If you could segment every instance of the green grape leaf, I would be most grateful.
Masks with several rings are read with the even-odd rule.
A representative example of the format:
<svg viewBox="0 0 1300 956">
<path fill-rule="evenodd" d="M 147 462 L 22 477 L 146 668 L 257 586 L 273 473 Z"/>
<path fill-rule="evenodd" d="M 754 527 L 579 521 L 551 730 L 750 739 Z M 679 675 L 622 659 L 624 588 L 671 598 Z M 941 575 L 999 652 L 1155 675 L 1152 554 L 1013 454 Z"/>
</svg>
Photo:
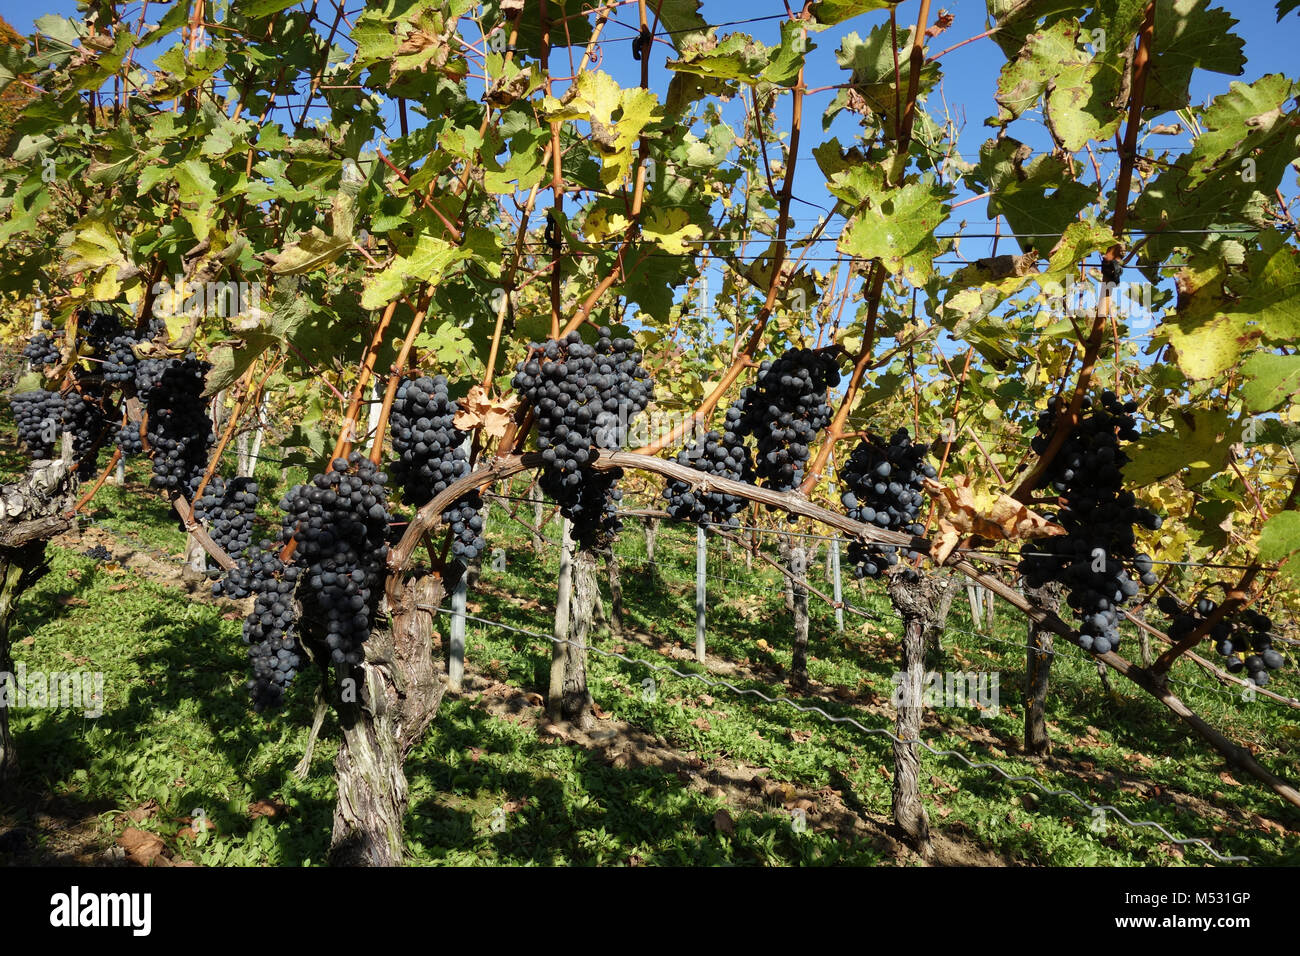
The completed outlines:
<svg viewBox="0 0 1300 956">
<path fill-rule="evenodd" d="M 1156 0 L 1155 24 L 1150 70 L 1143 107 L 1149 111 L 1161 112 L 1181 109 L 1189 105 L 1189 88 L 1194 70 L 1198 68 L 1228 75 L 1242 75 L 1245 66 L 1244 41 L 1230 32 L 1237 23 L 1225 9 L 1210 6 L 1210 0 Z"/>
<path fill-rule="evenodd" d="M 1284 511 L 1270 517 L 1262 527 L 1258 543 L 1259 556 L 1263 561 L 1276 562 L 1289 558 L 1300 550 L 1300 511 Z"/>
<path fill-rule="evenodd" d="M 832 26 L 871 11 L 886 9 L 896 6 L 901 0 L 817 0 L 812 4 L 811 11 L 814 21 L 825 26 Z"/>
<path fill-rule="evenodd" d="M 697 44 L 708 37 L 711 28 L 699 12 L 701 4 L 699 0 L 656 0 L 656 8 L 660 26 L 659 35 L 665 34 L 679 51 Z"/>
<path fill-rule="evenodd" d="M 1266 353 L 1256 353 L 1245 360 L 1241 365 L 1241 372 L 1244 379 L 1242 386 L 1242 395 L 1247 407 L 1254 412 L 1264 412 L 1272 410 L 1300 393 L 1300 355 L 1277 355 Z"/>
<path fill-rule="evenodd" d="M 1261 238 L 1258 250 L 1247 258 L 1245 273 L 1249 280 L 1239 296 L 1227 297 L 1221 292 L 1222 282 L 1206 282 L 1190 297 L 1176 315 L 1166 317 L 1159 330 L 1175 351 L 1179 368 L 1192 379 L 1210 378 L 1236 365 L 1243 354 L 1261 344 L 1285 344 L 1300 337 L 1300 266 L 1280 235 L 1269 232 Z"/>
<path fill-rule="evenodd" d="M 1195 486 L 1219 473 L 1226 467 L 1232 444 L 1240 440 L 1241 424 L 1230 421 L 1227 412 L 1222 410 L 1178 409 L 1172 415 L 1175 430 L 1145 434 L 1128 449 L 1130 460 L 1123 469 L 1125 484 L 1134 487 L 1141 487 L 1180 473 L 1186 485 Z"/>
<path fill-rule="evenodd" d="M 1152 266 L 1162 262 L 1179 248 L 1217 250 L 1213 258 L 1225 258 L 1221 248 L 1229 244 L 1239 251 L 1250 235 L 1236 235 L 1242 228 L 1264 230 L 1271 226 L 1270 204 L 1289 164 L 1300 158 L 1300 133 L 1285 105 L 1296 95 L 1296 85 L 1280 74 L 1270 74 L 1251 84 L 1234 81 L 1227 92 L 1215 98 L 1204 113 L 1205 132 L 1198 136 L 1192 147 L 1151 181 L 1132 205 L 1129 221 L 1149 235 L 1139 254 L 1142 262 Z"/>
<path fill-rule="evenodd" d="M 933 233 L 948 217 L 947 201 L 952 195 L 951 187 L 940 184 L 929 175 L 907 182 L 897 188 L 888 188 L 883 169 L 875 168 L 866 171 L 865 178 L 868 190 L 860 209 L 852 215 L 841 234 L 838 248 L 847 254 L 867 258 L 878 258 L 892 275 L 903 275 L 915 285 L 922 285 L 932 273 L 934 259 L 941 249 Z"/>
<path fill-rule="evenodd" d="M 364 281 L 361 304 L 364 309 L 380 309 L 410 289 L 415 282 L 436 283 L 455 264 L 471 256 L 471 251 L 423 233 L 409 255 L 400 255 L 384 270 L 368 275 Z"/>
<path fill-rule="evenodd" d="M 215 183 L 211 176 L 208 164 L 200 160 L 190 159 L 177 164 L 172 173 L 179 187 L 178 198 L 183 206 L 182 215 L 189 223 L 197 240 L 207 239 L 213 225 L 213 213 L 217 196 Z"/>
<path fill-rule="evenodd" d="M 887 22 L 872 28 L 864 39 L 856 32 L 847 33 L 836 53 L 836 62 L 841 68 L 849 70 L 852 92 L 861 97 L 864 108 L 882 118 L 882 126 L 887 136 L 892 136 L 896 107 L 906 98 L 895 82 L 893 32 Z M 937 63 L 924 63 L 919 74 L 918 99 L 924 98 L 936 85 L 941 74 Z M 914 29 L 898 34 L 899 60 L 905 62 Z M 901 79 L 906 90 L 908 73 L 903 69 Z M 848 102 L 846 89 L 844 103 Z"/>
<path fill-rule="evenodd" d="M 708 78 L 739 82 L 748 85 L 753 85 L 760 81 L 772 58 L 772 49 L 745 33 L 731 33 L 711 49 L 693 48 L 683 53 L 679 59 L 667 61 L 668 68 L 678 72 L 696 74 Z"/>
<path fill-rule="evenodd" d="M 1078 213 L 1095 198 L 1095 192 L 1084 184 L 1072 181 L 1067 177 L 1064 161 L 1053 154 L 1041 154 L 1026 164 L 1033 152 L 1029 147 L 1009 137 L 989 141 L 981 147 L 980 161 L 967 177 L 968 184 L 977 191 L 990 193 L 987 209 L 988 219 L 1004 216 L 1010 227 L 1018 236 L 1023 251 L 1035 250 L 1044 256 L 1048 256 L 1065 229 L 1077 219 Z"/>
</svg>

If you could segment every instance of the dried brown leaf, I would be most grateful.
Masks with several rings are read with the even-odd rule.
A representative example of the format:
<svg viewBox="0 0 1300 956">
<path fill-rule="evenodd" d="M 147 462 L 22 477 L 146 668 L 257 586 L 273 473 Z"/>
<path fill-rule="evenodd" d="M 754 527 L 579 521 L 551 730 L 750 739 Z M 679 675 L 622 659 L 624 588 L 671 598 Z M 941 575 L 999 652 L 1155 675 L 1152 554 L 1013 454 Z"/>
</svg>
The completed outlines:
<svg viewBox="0 0 1300 956">
<path fill-rule="evenodd" d="M 515 394 L 495 399 L 490 399 L 481 384 L 475 384 L 466 396 L 458 402 L 458 410 L 453 421 L 454 427 L 462 431 L 468 431 L 481 427 L 486 437 L 497 438 L 502 436 L 513 417 L 519 401 Z"/>
</svg>

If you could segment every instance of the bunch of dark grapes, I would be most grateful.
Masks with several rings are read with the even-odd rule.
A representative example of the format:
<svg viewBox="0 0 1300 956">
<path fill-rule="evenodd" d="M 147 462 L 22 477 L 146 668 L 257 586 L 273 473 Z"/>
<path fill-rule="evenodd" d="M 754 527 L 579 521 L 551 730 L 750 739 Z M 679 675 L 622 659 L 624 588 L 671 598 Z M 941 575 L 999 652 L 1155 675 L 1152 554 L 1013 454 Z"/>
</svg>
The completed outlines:
<svg viewBox="0 0 1300 956">
<path fill-rule="evenodd" d="M 161 358 L 138 359 L 134 367 L 134 379 L 137 393 L 142 396 L 146 395 L 153 389 L 160 384 L 172 360 Z"/>
<path fill-rule="evenodd" d="M 744 441 L 740 426 L 743 400 L 737 400 L 726 412 L 723 432 L 709 431 L 700 442 L 695 442 L 677 455 L 677 462 L 706 474 L 752 484 L 754 472 L 750 450 Z M 718 492 L 696 489 L 682 482 L 670 481 L 662 494 L 668 501 L 667 510 L 674 519 L 702 524 L 721 524 L 733 529 L 739 527 L 739 513 L 749 503 L 747 499 Z"/>
<path fill-rule="evenodd" d="M 166 360 L 150 359 L 144 361 L 153 363 L 145 375 L 143 384 L 137 384 L 140 363 L 134 351 L 135 346 L 152 338 L 166 327 L 162 319 L 153 319 L 139 335 L 127 331 L 113 337 L 106 343 L 103 356 L 102 374 L 106 383 L 119 385 L 136 384 L 142 394 L 152 387 L 166 365 Z"/>
<path fill-rule="evenodd" d="M 1121 607 L 1139 592 L 1139 581 L 1148 587 L 1157 583 L 1150 557 L 1136 551 L 1133 527 L 1136 523 L 1152 531 L 1162 526 L 1162 518 L 1137 504 L 1134 495 L 1122 488 L 1122 466 L 1129 460 L 1119 442 L 1138 437 L 1132 416 L 1136 403 L 1123 404 L 1109 391 L 1103 394 L 1099 405 L 1085 397 L 1083 417 L 1053 461 L 1043 483 L 1063 499 L 1063 506 L 1055 513 L 1043 513 L 1066 529 L 1067 534 L 1034 541 L 1024 549 L 1020 572 L 1031 587 L 1040 587 L 1053 580 L 1068 588 L 1067 602 L 1080 622 L 1079 647 L 1099 654 L 1118 647 Z M 1041 454 L 1055 426 L 1059 403 L 1054 398 L 1037 420 L 1038 433 L 1031 446 Z M 1127 572 L 1130 567 L 1139 575 L 1137 581 Z"/>
<path fill-rule="evenodd" d="M 45 332 L 39 332 L 30 338 L 24 348 L 22 354 L 38 369 L 46 365 L 54 365 L 59 362 L 61 355 L 60 351 L 52 336 Z"/>
<path fill-rule="evenodd" d="M 301 599 L 307 619 L 324 627 L 324 641 L 335 664 L 358 664 L 361 659 L 360 647 L 370 634 L 371 614 L 377 601 L 386 565 L 390 519 L 385 489 L 388 477 L 360 453 L 354 451 L 348 459 L 335 458 L 329 471 L 315 476 L 309 484 L 294 486 L 280 504 L 297 545 L 296 561 L 303 569 Z"/>
<path fill-rule="evenodd" d="M 519 364 L 513 386 L 536 410 L 539 448 L 545 463 L 538 480 L 543 491 L 560 505 L 561 513 L 572 521 L 572 537 L 585 548 L 611 539 L 620 527 L 616 512 L 621 493 L 614 485 L 622 477 L 621 468 L 597 473 L 590 466 L 600 450 L 616 450 L 624 444 L 632 419 L 648 405 L 654 391 L 647 372 L 640 365 L 642 356 L 631 339 L 611 337 L 608 329 L 602 329 L 595 345 L 584 344 L 576 330 L 560 341 L 532 344 L 529 358 Z"/>
<path fill-rule="evenodd" d="M 219 476 L 214 476 L 204 490 L 204 494 L 193 502 L 195 516 L 206 525 L 214 542 L 233 558 L 241 557 L 251 542 L 259 491 L 258 484 L 251 478 L 237 477 L 227 482 Z M 201 476 L 192 481 L 191 493 L 195 492 Z"/>
<path fill-rule="evenodd" d="M 121 451 L 124 456 L 130 457 L 142 454 L 144 450 L 143 440 L 141 434 L 141 422 L 132 420 L 128 420 L 125 424 L 121 425 L 117 431 L 114 438 L 115 444 Z"/>
<path fill-rule="evenodd" d="M 459 406 L 447 396 L 447 378 L 440 376 L 404 380 L 399 387 L 391 412 L 391 439 L 398 459 L 392 467 L 393 478 L 403 490 L 403 502 L 420 508 L 469 472 L 469 462 L 464 446 L 465 435 L 454 428 L 453 421 Z M 483 501 L 478 491 L 472 491 L 459 499 L 443 512 L 442 519 L 453 531 L 452 555 L 467 565 L 486 548 L 480 511 Z"/>
<path fill-rule="evenodd" d="M 114 338 L 108 343 L 102 367 L 103 377 L 106 383 L 118 385 L 134 384 L 136 377 L 137 358 L 133 350 L 136 340 L 133 335 L 121 335 Z"/>
<path fill-rule="evenodd" d="M 190 355 L 183 359 L 166 360 L 164 370 L 155 385 L 142 394 L 148 414 L 147 435 L 153 457 L 153 487 L 188 491 L 195 476 L 201 476 L 206 468 L 208 449 L 215 439 L 203 396 L 205 374 L 209 366 Z"/>
<path fill-rule="evenodd" d="M 254 608 L 246 618 L 243 627 L 243 641 L 248 645 L 252 676 L 247 685 L 257 712 L 280 706 L 286 688 L 296 675 L 301 662 L 300 650 L 295 630 L 297 619 L 295 590 L 302 572 L 296 564 L 284 564 L 272 548 L 272 543 L 266 540 L 260 547 L 250 548 L 224 579 L 213 585 L 214 593 L 240 598 L 255 595 Z"/>
<path fill-rule="evenodd" d="M 1251 609 L 1246 609 L 1236 614 L 1230 614 L 1211 628 L 1207 635 L 1215 642 L 1215 651 L 1225 659 L 1225 669 L 1231 673 L 1247 672 L 1247 679 L 1259 687 L 1269 683 L 1269 671 L 1280 669 L 1286 663 L 1283 655 L 1272 646 L 1272 622 L 1267 616 Z M 1203 596 L 1195 604 L 1185 607 L 1166 594 L 1157 601 L 1157 605 L 1171 620 L 1166 632 L 1175 642 L 1180 641 L 1195 632 L 1217 609 L 1217 603 Z"/>
<path fill-rule="evenodd" d="M 93 356 L 102 360 L 106 356 L 111 342 L 123 334 L 123 330 L 119 317 L 115 312 L 83 309 L 78 312 L 78 337 L 84 340 L 89 346 Z"/>
<path fill-rule="evenodd" d="M 62 432 L 64 398 L 59 392 L 36 389 L 13 394 L 10 399 L 20 441 L 31 459 L 48 459 L 53 456 L 55 444 Z"/>
<path fill-rule="evenodd" d="M 778 490 L 790 490 L 801 481 L 812 443 L 831 420 L 832 412 L 826 401 L 827 389 L 838 385 L 841 374 L 830 352 L 800 348 L 788 350 L 775 360 L 762 363 L 754 386 L 742 391 L 743 413 L 740 420 L 742 432 L 757 436 L 756 474 L 765 486 Z"/>
<path fill-rule="evenodd" d="M 112 560 L 112 554 L 107 548 L 102 545 L 96 545 L 86 550 L 83 554 L 87 557 L 102 562 Z"/>
<path fill-rule="evenodd" d="M 924 446 L 913 443 L 907 429 L 899 428 L 886 443 L 874 435 L 861 440 L 840 472 L 845 487 L 840 497 L 847 515 L 854 520 L 884 529 L 919 535 L 924 534 L 924 527 L 918 520 L 923 499 L 923 483 L 926 478 L 935 478 L 937 473 L 934 467 L 926 462 L 927 452 Z M 888 567 L 898 563 L 898 548 L 892 545 L 870 544 L 855 540 L 848 546 L 848 559 L 857 577 L 877 577 Z"/>
<path fill-rule="evenodd" d="M 97 453 L 102 443 L 108 426 L 102 406 L 98 402 L 72 390 L 63 398 L 63 428 L 71 433 L 73 439 L 72 446 L 73 459 L 78 463 L 78 474 L 83 480 L 94 473 Z"/>
</svg>

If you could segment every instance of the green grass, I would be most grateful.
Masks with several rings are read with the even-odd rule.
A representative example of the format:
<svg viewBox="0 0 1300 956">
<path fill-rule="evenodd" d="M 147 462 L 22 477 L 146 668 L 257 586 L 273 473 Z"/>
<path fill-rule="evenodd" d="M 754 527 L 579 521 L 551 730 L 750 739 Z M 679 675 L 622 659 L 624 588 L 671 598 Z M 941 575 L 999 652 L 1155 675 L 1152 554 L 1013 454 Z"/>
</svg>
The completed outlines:
<svg viewBox="0 0 1300 956">
<path fill-rule="evenodd" d="M 0 814 L 0 827 L 27 826 L 40 832 L 50 856 L 60 848 L 41 815 L 93 822 L 99 844 L 108 847 L 127 824 L 119 815 L 156 801 L 157 810 L 135 825 L 161 835 L 171 856 L 207 865 L 310 865 L 324 860 L 331 828 L 335 723 L 329 718 L 305 782 L 291 772 L 303 753 L 314 691 L 300 681 L 282 713 L 264 719 L 248 709 L 239 619 L 226 620 L 222 608 L 63 548 L 52 548 L 52 571 L 22 598 L 15 617 L 15 657 L 30 669 L 103 671 L 106 683 L 105 713 L 96 720 L 68 710 L 16 711 L 15 732 L 23 762 L 14 809 Z M 700 778 L 750 767 L 805 794 L 829 794 L 868 824 L 849 833 L 810 818 L 807 832 L 795 832 L 784 809 L 737 804 L 688 784 L 669 766 L 613 766 L 593 751 L 540 736 L 532 726 L 492 716 L 476 693 L 449 698 L 406 766 L 411 786 L 407 852 L 417 865 L 876 864 L 894 862 L 885 844 L 871 836 L 889 816 L 891 745 L 886 737 L 688 679 L 656 672 L 653 700 L 643 693 L 644 666 L 593 654 L 589 664 L 591 691 L 602 710 L 655 736 L 697 767 Z M 1181 837 L 1207 837 L 1220 852 L 1247 855 L 1257 864 L 1300 864 L 1300 820 L 1275 797 L 1224 762 L 1163 707 L 1115 675 L 1108 696 L 1091 661 L 1064 647 L 1053 670 L 1048 717 L 1056 750 L 1045 762 L 1020 756 L 1024 624 L 1003 607 L 991 635 L 975 635 L 962 601 L 955 603 L 940 669 L 997 671 L 1001 678 L 1001 712 L 986 719 L 969 710 L 930 710 L 922 734 L 926 742 L 1119 808 L 1133 820 L 1154 820 Z M 1194 846 L 1176 853 L 1160 834 L 1111 822 L 1098 834 L 1087 811 L 1067 798 L 1044 796 L 948 757 L 924 753 L 922 781 L 933 829 L 986 860 L 1043 865 L 1202 865 L 1214 859 Z M 813 597 L 809 677 L 829 695 L 793 699 L 891 731 L 890 678 L 897 668 L 896 621 L 879 585 L 846 583 L 847 595 L 878 620 L 847 615 L 844 635 L 836 634 L 831 609 Z M 783 683 L 789 663 L 789 621 L 774 570 L 727 557 L 715 540 L 708 608 L 709 656 L 744 667 L 731 681 L 774 697 L 790 696 Z M 646 565 L 642 534 L 631 527 L 619 538 L 627 624 L 646 641 L 597 635 L 596 646 L 687 673 L 705 673 L 699 664 L 660 651 L 694 646 L 694 533 L 664 525 L 655 572 Z M 485 567 L 470 613 L 532 631 L 549 632 L 557 565 L 556 547 L 534 556 L 520 527 L 496 512 L 488 536 L 506 555 L 504 572 Z M 1200 686 L 1174 685 L 1190 705 L 1287 779 L 1300 778 L 1293 744 L 1298 714 L 1261 698 L 1251 704 L 1208 688 L 1210 679 L 1181 662 L 1174 674 Z M 466 670 L 522 690 L 544 692 L 551 650 L 546 640 L 470 621 Z M 179 554 L 184 539 L 157 499 L 137 485 L 104 489 L 95 501 L 101 525 L 131 534 L 130 544 Z M 217 825 L 194 841 L 182 833 L 197 808 Z M 713 816 L 726 807 L 735 832 L 720 832 Z M 277 469 L 260 474 L 268 492 L 280 492 Z M 249 814 L 259 800 L 277 807 L 272 817 Z M 1278 688 L 1296 694 L 1294 672 Z"/>
</svg>

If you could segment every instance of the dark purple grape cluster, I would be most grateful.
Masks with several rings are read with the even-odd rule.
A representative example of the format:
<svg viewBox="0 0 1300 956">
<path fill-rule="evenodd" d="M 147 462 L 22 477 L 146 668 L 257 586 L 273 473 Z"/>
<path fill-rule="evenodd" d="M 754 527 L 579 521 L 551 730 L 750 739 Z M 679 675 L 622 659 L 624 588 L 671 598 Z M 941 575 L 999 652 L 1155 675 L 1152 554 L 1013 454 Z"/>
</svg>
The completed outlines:
<svg viewBox="0 0 1300 956">
<path fill-rule="evenodd" d="M 455 429 L 453 422 L 459 406 L 448 397 L 446 377 L 439 375 L 406 380 L 399 386 L 391 412 L 391 440 L 398 459 L 391 468 L 393 477 L 403 490 L 403 502 L 418 508 L 426 504 L 454 482 L 468 474 L 470 465 L 465 447 L 466 434 Z M 486 547 L 480 510 L 483 502 L 478 491 L 472 491 L 454 502 L 442 515 L 442 520 L 453 530 L 452 556 L 463 563 L 468 563 L 480 555 Z"/>
<path fill-rule="evenodd" d="M 110 551 L 102 545 L 96 545 L 83 552 L 84 556 L 100 562 L 108 561 L 112 559 L 112 555 Z"/>
<path fill-rule="evenodd" d="M 102 374 L 106 383 L 119 385 L 136 384 L 142 394 L 152 387 L 167 365 L 165 360 L 153 359 L 143 360 L 154 363 L 145 375 L 143 384 L 137 384 L 141 362 L 134 350 L 135 346 L 154 337 L 166 327 L 162 319 L 152 319 L 141 333 L 123 332 L 113 337 L 106 343 L 103 356 Z"/>
<path fill-rule="evenodd" d="M 199 361 L 191 354 L 182 359 L 166 359 L 162 373 L 147 391 L 141 392 L 148 414 L 147 435 L 153 458 L 152 487 L 189 491 L 192 481 L 206 470 L 208 450 L 214 441 L 213 429 L 203 394 L 208 363 Z"/>
<path fill-rule="evenodd" d="M 762 362 L 755 384 L 741 392 L 743 412 L 740 421 L 742 431 L 757 437 L 756 474 L 764 486 L 778 490 L 789 490 L 799 484 L 813 444 L 819 434 L 831 421 L 832 411 L 826 400 L 827 390 L 839 384 L 840 372 L 830 351 L 796 348 L 788 350 L 775 360 Z"/>
<path fill-rule="evenodd" d="M 654 390 L 648 374 L 640 364 L 642 356 L 631 339 L 611 337 L 608 329 L 602 329 L 595 345 L 586 345 L 576 331 L 559 341 L 531 344 L 529 357 L 518 365 L 513 387 L 533 406 L 537 416 L 538 445 L 545 463 L 538 480 L 543 491 L 559 505 L 562 514 L 571 520 L 574 539 L 583 547 L 597 545 L 611 538 L 620 529 L 616 513 L 621 493 L 614 485 L 622 477 L 620 469 L 598 472 L 590 467 L 600 451 L 622 448 L 633 419 L 649 404 Z"/>
<path fill-rule="evenodd" d="M 110 342 L 124 333 L 118 314 L 114 310 L 101 308 L 83 308 L 78 311 L 78 337 L 89 345 L 92 355 L 102 360 L 108 350 Z"/>
<path fill-rule="evenodd" d="M 214 542 L 233 558 L 239 558 L 250 545 L 254 528 L 259 489 L 258 484 L 251 478 L 237 477 L 228 482 L 215 474 L 204 490 L 204 494 L 193 502 L 195 516 L 206 525 Z M 196 489 L 201 476 L 192 480 L 191 495 Z"/>
<path fill-rule="evenodd" d="M 12 394 L 10 401 L 17 428 L 19 440 L 32 460 L 53 458 L 56 443 L 63 430 L 63 420 L 64 398 L 59 392 L 39 389 Z"/>
<path fill-rule="evenodd" d="M 1044 511 L 1044 515 L 1064 527 L 1067 534 L 1036 540 L 1024 548 L 1020 571 L 1029 586 L 1039 587 L 1056 580 L 1068 589 L 1067 602 L 1080 622 L 1079 647 L 1100 654 L 1117 648 L 1122 606 L 1139 592 L 1139 584 L 1153 587 L 1157 582 L 1150 557 L 1136 551 L 1134 524 L 1156 531 L 1162 526 L 1162 517 L 1136 504 L 1135 496 L 1122 488 L 1122 467 L 1129 460 L 1120 443 L 1139 437 L 1132 416 L 1137 403 L 1121 403 L 1113 392 L 1106 391 L 1098 404 L 1085 397 L 1082 418 L 1058 453 L 1040 487 L 1047 486 L 1064 501 L 1058 512 Z M 1033 450 L 1043 452 L 1053 431 L 1060 405 L 1055 397 L 1038 418 Z M 1127 572 L 1130 568 L 1138 574 L 1136 579 Z"/>
<path fill-rule="evenodd" d="M 300 565 L 282 563 L 267 540 L 260 547 L 250 548 L 223 580 L 214 584 L 213 592 L 239 598 L 255 595 L 254 607 L 243 623 L 243 642 L 248 645 L 252 676 L 247 683 L 255 710 L 259 712 L 278 707 L 288 686 L 296 675 L 301 662 L 301 653 L 296 632 L 298 608 L 295 599 L 295 591 L 302 572 Z"/>
<path fill-rule="evenodd" d="M 849 518 L 867 524 L 873 524 L 882 529 L 918 535 L 924 534 L 924 526 L 918 521 L 923 500 L 922 490 L 925 478 L 936 478 L 936 469 L 925 461 L 928 455 L 925 446 L 913 443 L 908 429 L 900 428 L 886 442 L 874 435 L 864 438 L 853 451 L 841 471 L 843 486 L 841 501 Z M 854 541 L 848 545 L 848 560 L 856 576 L 874 578 L 899 561 L 898 547 Z"/>
<path fill-rule="evenodd" d="M 1265 686 L 1269 681 L 1269 672 L 1280 669 L 1285 663 L 1283 655 L 1273 647 L 1271 618 L 1252 609 L 1245 609 L 1234 614 L 1230 614 L 1211 628 L 1208 635 L 1214 642 L 1216 652 L 1225 659 L 1224 668 L 1233 675 L 1246 670 L 1246 679 L 1258 686 Z M 1176 643 L 1194 633 L 1217 609 L 1217 603 L 1204 596 L 1186 608 L 1172 597 L 1164 594 L 1157 602 L 1158 608 L 1171 619 L 1166 632 Z"/>
<path fill-rule="evenodd" d="M 134 375 L 137 394 L 144 397 L 160 384 L 169 367 L 172 360 L 163 358 L 147 358 L 138 360 L 134 367 Z"/>
<path fill-rule="evenodd" d="M 677 455 L 676 462 L 706 474 L 752 484 L 754 473 L 751 454 L 741 431 L 742 401 L 738 400 L 729 407 L 725 415 L 723 432 L 712 430 Z M 748 505 L 748 499 L 705 489 L 694 489 L 685 483 L 673 480 L 669 482 L 663 493 L 668 502 L 667 511 L 676 520 L 705 524 L 720 524 L 732 529 L 739 527 L 739 513 Z"/>
<path fill-rule="evenodd" d="M 326 473 L 315 475 L 309 484 L 293 486 L 280 505 L 297 547 L 296 563 L 303 569 L 301 598 L 307 619 L 324 627 L 324 641 L 335 664 L 357 665 L 361 660 L 361 646 L 370 634 L 372 613 L 378 600 L 386 566 L 390 519 L 385 488 L 388 477 L 358 451 L 346 459 L 335 459 Z"/>
<path fill-rule="evenodd" d="M 29 339 L 23 350 L 23 356 L 29 360 L 35 368 L 40 369 L 44 366 L 57 364 L 61 356 L 60 349 L 52 336 L 46 332 L 38 332 Z M 47 322 L 44 327 L 51 328 Z"/>
<path fill-rule="evenodd" d="M 100 402 L 71 390 L 63 397 L 62 428 L 72 434 L 72 457 L 77 462 L 78 474 L 84 480 L 94 474 L 97 453 L 103 442 L 109 425 Z"/>
<path fill-rule="evenodd" d="M 119 427 L 114 438 L 115 444 L 125 457 L 132 457 L 143 453 L 144 449 L 143 440 L 141 434 L 141 421 L 129 420 Z"/>
</svg>

